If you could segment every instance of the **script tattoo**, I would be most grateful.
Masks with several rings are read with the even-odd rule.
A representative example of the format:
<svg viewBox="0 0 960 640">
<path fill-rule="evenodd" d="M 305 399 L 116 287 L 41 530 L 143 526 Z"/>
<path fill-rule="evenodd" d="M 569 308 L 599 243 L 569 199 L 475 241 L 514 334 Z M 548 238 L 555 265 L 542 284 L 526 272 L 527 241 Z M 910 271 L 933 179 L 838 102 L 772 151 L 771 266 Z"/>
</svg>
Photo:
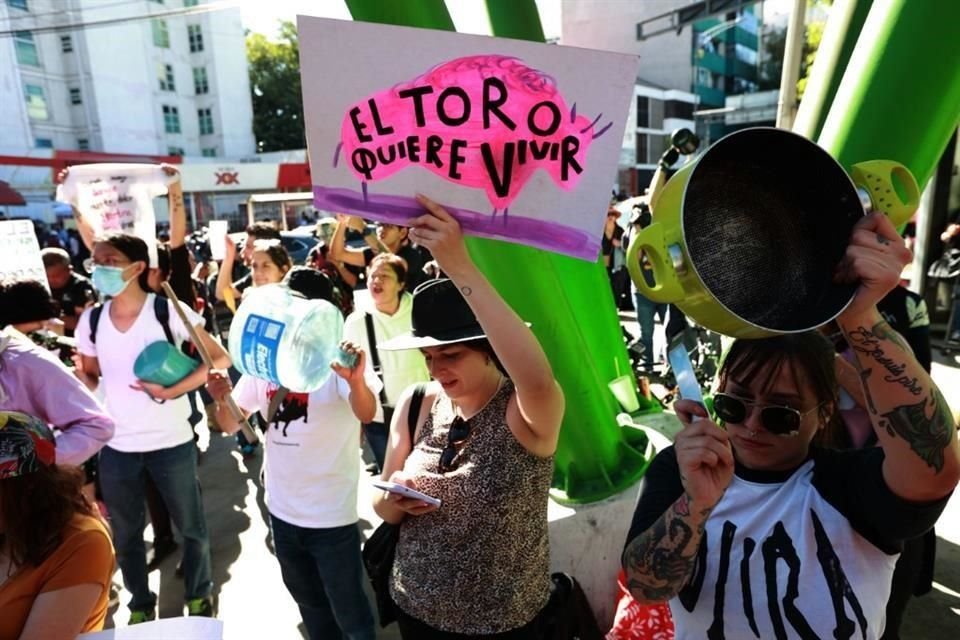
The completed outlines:
<svg viewBox="0 0 960 640">
<path fill-rule="evenodd" d="M 903 349 L 910 351 L 909 346 L 905 343 L 900 335 L 888 327 L 885 322 L 880 322 L 871 331 L 862 326 L 848 333 L 848 342 L 857 354 L 857 360 L 861 367 L 861 375 L 865 383 L 873 371 L 862 364 L 861 354 L 868 357 L 885 369 L 888 373 L 884 377 L 885 381 L 899 384 L 916 396 L 922 395 L 923 389 L 915 377 L 907 375 L 907 363 L 899 361 L 896 357 L 887 355 L 882 346 L 882 342 L 891 342 Z M 871 412 L 877 414 L 877 409 L 870 398 Z"/>
<path fill-rule="evenodd" d="M 646 601 L 665 601 L 675 596 L 691 574 L 697 558 L 697 545 L 687 549 L 695 534 L 698 539 L 703 535 L 704 522 L 712 509 L 702 510 L 699 514 L 701 521 L 694 534 L 693 526 L 682 519 L 691 515 L 691 500 L 685 493 L 646 531 L 629 544 L 624 555 L 624 564 L 629 577 L 628 588 Z"/>
<path fill-rule="evenodd" d="M 949 447 L 954 436 L 955 426 L 948 406 L 939 391 L 934 386 L 931 396 L 916 404 L 900 406 L 889 412 L 882 414 L 886 430 L 891 437 L 897 435 L 906 440 L 912 450 L 930 467 L 939 473 L 944 468 L 944 452 Z M 929 419 L 926 414 L 928 405 L 933 409 L 933 414 Z"/>
</svg>

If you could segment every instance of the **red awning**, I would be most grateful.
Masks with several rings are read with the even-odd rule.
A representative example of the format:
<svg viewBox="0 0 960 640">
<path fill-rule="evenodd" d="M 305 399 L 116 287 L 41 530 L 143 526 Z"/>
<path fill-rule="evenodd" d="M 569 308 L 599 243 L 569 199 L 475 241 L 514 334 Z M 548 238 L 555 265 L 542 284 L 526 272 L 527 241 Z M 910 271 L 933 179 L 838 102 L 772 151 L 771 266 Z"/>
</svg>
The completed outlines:
<svg viewBox="0 0 960 640">
<path fill-rule="evenodd" d="M 312 188 L 309 165 L 306 163 L 284 163 L 279 165 L 277 184 L 277 188 L 283 190 L 311 190 Z"/>
<path fill-rule="evenodd" d="M 26 204 L 25 200 L 19 192 L 10 187 L 8 183 L 0 180 L 0 205 L 17 206 L 22 206 Z"/>
</svg>

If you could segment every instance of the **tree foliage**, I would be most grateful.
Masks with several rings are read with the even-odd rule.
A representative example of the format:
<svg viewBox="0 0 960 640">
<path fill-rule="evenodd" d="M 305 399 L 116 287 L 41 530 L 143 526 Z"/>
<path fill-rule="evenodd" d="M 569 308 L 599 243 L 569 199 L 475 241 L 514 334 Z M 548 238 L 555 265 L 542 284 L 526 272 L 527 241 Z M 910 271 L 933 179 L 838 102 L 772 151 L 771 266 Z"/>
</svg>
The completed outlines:
<svg viewBox="0 0 960 640">
<path fill-rule="evenodd" d="M 259 33 L 247 33 L 246 48 L 252 97 L 254 134 L 257 141 L 257 151 L 262 152 L 306 148 L 299 62 L 299 47 L 297 29 L 291 21 L 281 21 L 278 40 L 274 41 Z"/>
<path fill-rule="evenodd" d="M 797 88 L 798 99 L 802 97 L 815 58 L 823 36 L 827 11 L 832 4 L 832 0 L 808 0 L 807 4 L 814 18 L 805 24 L 804 40 L 801 58 L 801 65 Z M 764 33 L 763 40 L 764 55 L 762 57 L 763 61 L 760 66 L 759 81 L 760 90 L 779 89 L 785 52 L 786 38 L 786 26 L 771 28 Z"/>
</svg>

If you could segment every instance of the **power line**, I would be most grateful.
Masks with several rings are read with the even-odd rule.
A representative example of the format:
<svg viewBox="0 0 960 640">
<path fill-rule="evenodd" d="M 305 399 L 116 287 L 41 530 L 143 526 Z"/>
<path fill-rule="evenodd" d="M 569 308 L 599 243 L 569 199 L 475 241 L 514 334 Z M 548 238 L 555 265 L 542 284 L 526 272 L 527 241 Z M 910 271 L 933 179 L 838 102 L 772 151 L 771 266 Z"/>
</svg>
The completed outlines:
<svg viewBox="0 0 960 640">
<path fill-rule="evenodd" d="M 8 37 L 20 32 L 28 31 L 32 34 L 79 30 L 168 17 L 196 15 L 238 7 L 240 3 L 236 0 L 224 0 L 222 1 L 194 7 L 152 13 L 143 15 L 64 24 L 30 28 L 0 30 L 0 37 Z"/>
<path fill-rule="evenodd" d="M 11 23 L 17 21 L 29 20 L 52 15 L 59 15 L 68 12 L 77 12 L 82 9 L 74 9 L 69 8 L 65 9 L 60 9 L 52 11 L 38 12 L 30 11 L 22 14 L 14 15 L 8 15 L 7 22 Z M 140 4 L 145 0 L 123 0 L 118 2 L 90 7 L 81 10 L 85 12 L 96 11 L 103 9 L 120 6 L 127 6 L 136 4 Z M 8 24 L 3 26 L 12 26 Z"/>
</svg>

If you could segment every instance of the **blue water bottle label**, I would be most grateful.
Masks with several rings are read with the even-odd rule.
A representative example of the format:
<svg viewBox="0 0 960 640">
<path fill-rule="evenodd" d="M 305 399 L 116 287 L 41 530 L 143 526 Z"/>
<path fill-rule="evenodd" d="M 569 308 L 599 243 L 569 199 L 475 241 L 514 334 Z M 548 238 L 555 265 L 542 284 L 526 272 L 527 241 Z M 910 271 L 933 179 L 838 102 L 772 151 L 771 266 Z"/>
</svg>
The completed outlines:
<svg viewBox="0 0 960 640">
<path fill-rule="evenodd" d="M 247 319 L 242 331 L 241 344 L 243 367 L 246 373 L 255 377 L 280 384 L 277 374 L 277 359 L 281 337 L 286 327 L 284 323 L 251 313 Z"/>
</svg>

